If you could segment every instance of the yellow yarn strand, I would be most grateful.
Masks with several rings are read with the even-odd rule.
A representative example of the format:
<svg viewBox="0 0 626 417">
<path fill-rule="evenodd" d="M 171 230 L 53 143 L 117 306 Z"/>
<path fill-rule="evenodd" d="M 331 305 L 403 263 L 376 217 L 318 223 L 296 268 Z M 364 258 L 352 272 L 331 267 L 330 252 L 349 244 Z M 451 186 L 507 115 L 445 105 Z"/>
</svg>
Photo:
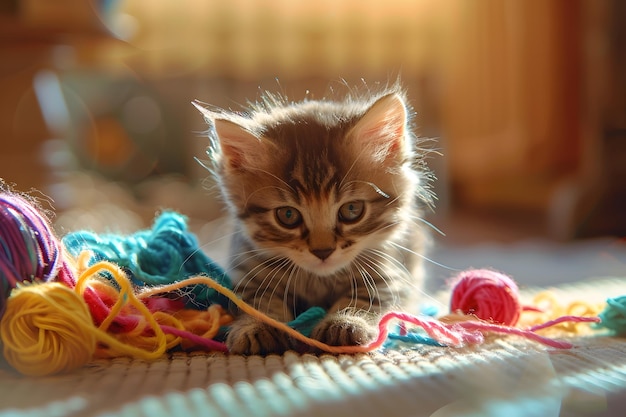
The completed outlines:
<svg viewBox="0 0 626 417">
<path fill-rule="evenodd" d="M 372 350 L 366 346 L 332 346 L 312 338 L 305 336 L 296 330 L 284 323 L 276 320 L 262 313 L 251 306 L 238 297 L 235 293 L 208 277 L 200 276 L 195 276 L 179 282 L 160 287 L 155 287 L 142 291 L 138 296 L 139 299 L 147 298 L 157 294 L 171 291 L 195 284 L 203 284 L 208 286 L 225 296 L 230 300 L 243 312 L 281 331 L 286 333 L 291 337 L 308 345 L 330 353 L 365 353 Z"/>
</svg>

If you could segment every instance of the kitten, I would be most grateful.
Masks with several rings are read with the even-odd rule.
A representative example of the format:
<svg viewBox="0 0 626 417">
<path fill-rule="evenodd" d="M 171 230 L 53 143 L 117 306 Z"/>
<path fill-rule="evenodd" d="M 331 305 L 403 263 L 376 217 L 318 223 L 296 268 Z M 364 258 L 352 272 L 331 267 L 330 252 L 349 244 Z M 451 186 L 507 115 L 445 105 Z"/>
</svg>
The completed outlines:
<svg viewBox="0 0 626 417">
<path fill-rule="evenodd" d="M 236 225 L 231 251 L 230 273 L 237 293 L 246 301 L 277 320 L 288 322 L 311 306 L 322 306 L 329 313 L 313 330 L 312 337 L 331 345 L 360 345 L 369 343 L 376 335 L 375 323 L 382 313 L 391 309 L 409 309 L 419 294 L 422 279 L 421 262 L 425 233 L 419 221 L 421 207 L 430 201 L 429 176 L 410 126 L 410 114 L 404 95 L 397 85 L 373 96 L 347 98 L 343 101 L 311 100 L 295 103 L 269 94 L 246 115 L 223 111 L 213 112 L 196 105 L 210 125 L 209 134 L 212 144 L 209 149 L 218 185 Z M 227 336 L 227 344 L 231 352 L 245 354 L 281 353 L 295 346 L 285 334 L 248 316 L 241 316 L 233 324 Z"/>
</svg>

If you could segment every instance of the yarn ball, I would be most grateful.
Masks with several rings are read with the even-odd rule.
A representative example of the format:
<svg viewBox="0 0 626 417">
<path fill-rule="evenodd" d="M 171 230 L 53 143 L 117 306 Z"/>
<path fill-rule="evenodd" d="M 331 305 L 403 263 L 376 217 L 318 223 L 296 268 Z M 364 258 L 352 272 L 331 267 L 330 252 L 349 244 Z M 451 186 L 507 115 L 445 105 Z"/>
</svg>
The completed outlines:
<svg viewBox="0 0 626 417">
<path fill-rule="evenodd" d="M 619 296 L 621 297 L 611 298 L 607 300 L 607 304 L 603 311 L 598 315 L 601 320 L 600 326 L 611 330 L 620 335 L 626 335 L 626 296 Z"/>
<path fill-rule="evenodd" d="M 473 315 L 481 319 L 500 324 L 511 326 L 516 324 L 522 311 L 522 307 L 519 301 L 519 291 L 515 282 L 508 276 L 502 273 L 486 269 L 470 269 L 462 272 L 454 279 L 450 305 L 451 312 L 460 312 L 466 315 Z"/>
<path fill-rule="evenodd" d="M 61 283 L 52 282 L 43 284 L 23 285 L 13 291 L 6 304 L 6 313 L 0 323 L 0 333 L 2 337 L 4 358 L 15 369 L 24 375 L 41 376 L 70 371 L 83 366 L 91 360 L 96 348 L 96 338 L 90 328 L 94 327 L 88 307 L 72 289 Z"/>
<path fill-rule="evenodd" d="M 120 266 L 129 276 L 134 285 L 141 287 L 151 287 L 171 284 L 195 275 L 210 276 L 222 285 L 230 287 L 231 282 L 224 270 L 206 255 L 199 246 L 195 235 L 187 231 L 187 217 L 175 212 L 165 212 L 157 217 L 151 229 L 142 230 L 128 236 L 116 234 L 98 234 L 87 231 L 77 231 L 64 236 L 62 241 L 69 253 L 77 257 L 82 252 L 86 250 L 94 254 L 89 263 L 92 265 L 100 261 L 108 261 Z M 180 290 L 180 296 L 185 300 L 187 308 L 205 309 L 215 303 L 225 304 L 226 300 L 213 290 L 201 284 Z"/>
<path fill-rule="evenodd" d="M 54 235 L 47 219 L 31 200 L 14 193 L 2 192 L 0 196 L 0 318 L 4 312 L 6 300 L 12 290 L 21 282 L 31 282 L 35 280 L 48 281 L 55 279 L 58 274 L 66 275 L 72 273 L 61 257 L 61 245 Z"/>
</svg>

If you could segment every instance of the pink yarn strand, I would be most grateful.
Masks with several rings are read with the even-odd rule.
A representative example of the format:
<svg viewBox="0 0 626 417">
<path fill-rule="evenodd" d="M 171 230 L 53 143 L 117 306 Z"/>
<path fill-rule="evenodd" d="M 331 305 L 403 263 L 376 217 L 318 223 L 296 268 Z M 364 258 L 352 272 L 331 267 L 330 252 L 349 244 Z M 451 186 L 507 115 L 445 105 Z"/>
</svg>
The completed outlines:
<svg viewBox="0 0 626 417">
<path fill-rule="evenodd" d="M 573 347 L 571 343 L 548 338 L 535 333 L 535 331 L 565 322 L 588 323 L 601 321 L 596 317 L 564 316 L 526 330 L 509 326 L 477 321 L 469 321 L 446 324 L 430 318 L 422 319 L 407 313 L 395 312 L 390 312 L 383 315 L 378 324 L 378 337 L 366 347 L 368 351 L 374 350 L 382 346 L 387 339 L 389 322 L 394 319 L 400 320 L 404 324 L 409 323 L 420 327 L 433 339 L 443 344 L 454 347 L 461 347 L 467 344 L 481 344 L 484 340 L 484 332 L 488 332 L 502 334 L 518 336 L 540 343 L 547 346 L 562 349 L 569 349 Z"/>
<path fill-rule="evenodd" d="M 395 312 L 387 312 L 380 320 L 378 324 L 378 337 L 371 343 L 367 346 L 368 350 L 373 350 L 383 345 L 387 338 L 388 334 L 388 325 L 391 320 L 396 319 L 400 320 L 405 323 L 410 323 L 423 328 L 430 337 L 442 343 L 456 347 L 461 347 L 468 343 L 479 343 L 483 341 L 483 336 L 477 332 L 468 332 L 452 328 L 438 321 L 431 319 L 422 319 L 407 313 Z"/>
<path fill-rule="evenodd" d="M 569 349 L 573 347 L 572 343 L 552 339 L 539 335 L 529 330 L 525 330 L 512 327 L 504 326 L 482 322 L 473 322 L 470 321 L 466 322 L 456 323 L 455 326 L 459 326 L 465 329 L 470 330 L 486 331 L 496 333 L 521 336 L 548 346 L 561 349 Z"/>
<path fill-rule="evenodd" d="M 523 305 L 525 306 L 522 306 L 522 311 L 538 312 L 542 313 L 546 311 L 542 309 L 534 306 Z"/>
<path fill-rule="evenodd" d="M 212 351 L 227 352 L 228 350 L 227 346 L 223 343 L 210 339 L 202 337 L 187 331 L 183 330 L 170 326 L 164 325 L 160 325 L 160 326 L 164 333 L 173 335 L 190 341 L 196 345 L 201 346 L 207 350 Z"/>
<path fill-rule="evenodd" d="M 564 316 L 551 320 L 545 323 L 540 324 L 533 326 L 528 329 L 529 331 L 533 332 L 559 324 L 565 322 L 569 322 L 580 323 L 584 322 L 591 323 L 597 323 L 601 321 L 599 317 L 593 317 L 571 316 Z"/>
</svg>

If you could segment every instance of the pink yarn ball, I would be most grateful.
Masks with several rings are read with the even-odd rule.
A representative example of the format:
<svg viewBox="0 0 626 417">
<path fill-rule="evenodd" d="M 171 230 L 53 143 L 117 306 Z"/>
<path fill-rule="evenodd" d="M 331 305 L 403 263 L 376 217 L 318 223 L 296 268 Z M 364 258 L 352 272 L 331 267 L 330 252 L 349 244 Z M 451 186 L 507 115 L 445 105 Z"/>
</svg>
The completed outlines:
<svg viewBox="0 0 626 417">
<path fill-rule="evenodd" d="M 490 322 L 512 326 L 516 324 L 520 316 L 522 309 L 519 299 L 519 294 L 517 285 L 509 276 L 492 270 L 482 269 L 475 269 L 462 272 L 454 279 L 450 306 L 451 312 L 461 312 L 467 315 L 474 315 L 479 318 Z"/>
</svg>

